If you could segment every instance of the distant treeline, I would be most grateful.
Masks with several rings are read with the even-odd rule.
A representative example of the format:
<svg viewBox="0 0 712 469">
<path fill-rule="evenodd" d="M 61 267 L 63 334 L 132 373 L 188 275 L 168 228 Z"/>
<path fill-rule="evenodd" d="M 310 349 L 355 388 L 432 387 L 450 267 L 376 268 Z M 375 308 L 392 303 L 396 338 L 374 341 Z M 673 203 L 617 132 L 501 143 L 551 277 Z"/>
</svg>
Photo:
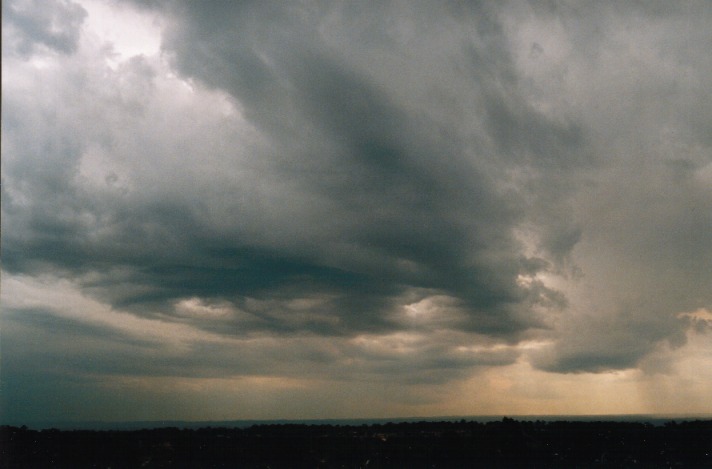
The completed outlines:
<svg viewBox="0 0 712 469">
<path fill-rule="evenodd" d="M 486 423 L 462 420 L 458 422 L 421 422 L 349 425 L 266 424 L 243 428 L 212 428 L 190 429 L 168 428 L 121 431 L 59 430 L 55 429 L 33 430 L 24 427 L 0 426 L 0 468 L 136 468 L 141 467 L 206 468 L 236 467 L 249 468 L 455 468 L 478 467 L 496 468 L 515 467 L 542 468 L 712 468 L 712 420 L 671 421 L 659 427 L 648 423 L 622 422 L 519 421 L 506 418 L 500 421 Z"/>
</svg>

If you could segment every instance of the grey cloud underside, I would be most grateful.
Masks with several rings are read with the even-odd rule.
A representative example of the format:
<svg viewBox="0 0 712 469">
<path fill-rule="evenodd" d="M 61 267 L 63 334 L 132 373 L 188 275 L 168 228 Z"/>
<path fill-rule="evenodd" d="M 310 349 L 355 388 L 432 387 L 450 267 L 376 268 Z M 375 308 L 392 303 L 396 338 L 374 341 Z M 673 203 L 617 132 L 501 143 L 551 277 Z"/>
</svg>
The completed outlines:
<svg viewBox="0 0 712 469">
<path fill-rule="evenodd" d="M 392 347 L 381 347 L 333 338 L 275 337 L 264 336 L 232 342 L 204 341 L 199 344 L 158 345 L 154 337 L 137 338 L 104 325 L 89 325 L 81 321 L 58 317 L 54 312 L 38 309 L 11 309 L 5 312 L 4 324 L 8 331 L 3 336 L 4 346 L 13 351 L 18 358 L 7 363 L 3 372 L 10 376 L 30 378 L 45 374 L 60 376 L 134 376 L 208 378 L 264 375 L 266 369 L 276 376 L 320 379 L 326 374 L 333 380 L 373 380 L 384 374 L 401 383 L 441 383 L 465 376 L 472 367 L 499 366 L 513 363 L 519 355 L 514 349 L 461 352 L 450 346 L 447 339 L 433 341 L 423 338 L 409 345 L 409 354 Z M 71 335 L 71 344 L 66 340 Z"/>
<path fill-rule="evenodd" d="M 49 3 L 32 0 L 9 0 L 2 3 L 2 12 L 4 20 L 19 32 L 12 46 L 12 51 L 24 56 L 30 56 L 36 47 L 45 47 L 66 54 L 71 54 L 76 50 L 81 25 L 86 15 L 86 11 L 80 6 L 71 2 L 53 2 Z M 3 52 L 11 49 L 3 47 Z"/>
<path fill-rule="evenodd" d="M 257 137 L 246 139 L 239 124 L 210 112 L 180 121 L 156 101 L 155 63 L 137 56 L 114 72 L 68 69 L 61 84 L 34 101 L 25 95 L 3 95 L 3 138 L 13 158 L 3 158 L 3 270 L 20 274 L 51 273 L 74 280 L 86 294 L 141 316 L 186 323 L 232 339 L 257 336 L 350 338 L 365 333 L 459 329 L 513 341 L 529 336 L 555 341 L 551 349 L 533 357 L 534 366 L 558 372 L 595 371 L 632 367 L 662 342 L 680 346 L 688 323 L 674 315 L 711 305 L 712 193 L 701 173 L 710 163 L 709 55 L 677 38 L 650 56 L 687 71 L 659 76 L 647 55 L 629 61 L 615 25 L 651 22 L 660 41 L 691 12 L 662 6 L 624 6 L 603 2 L 584 10 L 545 3 L 508 5 L 417 2 L 402 11 L 394 2 L 371 8 L 329 3 L 213 2 L 137 2 L 164 15 L 163 51 L 183 78 L 225 93 Z M 555 64 L 540 77 L 524 76 L 506 20 L 523 9 L 523 18 L 556 19 L 571 50 L 564 66 Z M 365 373 L 392 374 L 399 366 L 412 370 L 410 380 L 443 380 L 473 366 L 513 363 L 513 352 L 463 359 L 442 343 L 420 348 L 416 357 L 373 357 Z M 16 1 L 4 3 L 5 20 L 19 32 L 2 53 L 23 58 L 40 46 L 70 56 L 75 51 L 83 15 L 63 2 L 64 33 L 48 36 L 46 17 L 24 16 Z M 171 374 L 182 368 L 211 370 L 211 363 L 222 363 L 215 375 L 230 369 L 249 374 L 267 365 L 258 357 L 230 358 L 227 348 L 178 357 L 149 372 Z M 439 294 L 462 316 L 425 327 L 403 324 L 402 306 Z M 565 295 L 532 278 L 540 273 L 559 274 L 564 280 L 592 286 L 592 313 L 575 309 Z M 131 170 L 102 173 L 98 187 L 80 175 L 84 156 L 97 148 Z M 177 303 L 195 296 L 208 305 L 228 304 L 235 314 L 219 321 L 179 314 Z M 337 370 L 343 358 L 365 357 L 363 350 L 345 350 L 323 359 Z M 690 37 L 702 44 L 710 35 L 690 19 Z M 526 44 L 527 52 L 545 58 L 552 51 L 543 43 Z M 702 24 L 710 9 L 702 4 L 692 11 Z M 81 86 L 81 80 L 101 81 L 106 88 Z M 658 136 L 664 127 L 677 147 Z M 530 247 L 517 236 L 531 232 Z M 435 316 L 449 317 L 441 306 Z"/>
<path fill-rule="evenodd" d="M 99 277 L 81 281 L 86 288 L 108 298 L 115 306 L 142 312 L 166 311 L 176 299 L 191 296 L 231 301 L 244 307 L 244 298 L 296 298 L 323 295 L 331 298 L 322 313 L 338 318 L 337 322 L 307 321 L 296 325 L 274 313 L 268 320 L 258 317 L 251 326 L 287 332 L 295 328 L 341 334 L 396 328 L 388 316 L 401 295 L 413 289 L 450 294 L 459 299 L 471 318 L 462 326 L 476 331 L 507 335 L 541 324 L 526 308 L 543 297 L 559 298 L 540 285 L 529 289 L 516 284 L 518 274 L 548 265 L 527 260 L 511 231 L 522 219 L 523 193 L 500 189 L 498 158 L 511 158 L 512 165 L 530 149 L 533 167 L 565 159 L 581 142 L 581 133 L 545 120 L 506 90 L 489 90 L 485 78 L 512 75 L 506 55 L 490 64 L 486 58 L 501 53 L 502 39 L 495 23 L 480 20 L 491 37 L 495 50 L 474 51 L 472 45 L 455 45 L 448 66 L 464 58 L 473 107 L 482 105 L 482 117 L 493 130 L 493 135 L 468 128 L 468 122 L 441 122 L 424 113 L 411 112 L 390 96 L 396 83 L 378 82 L 369 67 L 353 67 L 314 32 L 322 18 L 316 14 L 302 21 L 291 18 L 288 8 L 248 6 L 238 14 L 223 6 L 187 4 L 188 14 L 174 23 L 163 47 L 175 51 L 178 70 L 228 92 L 239 102 L 245 115 L 276 148 L 267 155 L 263 184 L 276 183 L 298 193 L 301 201 L 290 200 L 291 193 L 272 192 L 256 214 L 237 202 L 249 188 L 229 187 L 220 196 L 233 208 L 232 233 L 202 222 L 192 201 L 101 199 L 77 186 L 71 175 L 83 142 L 51 142 L 67 146 L 55 172 L 18 174 L 23 168 L 7 168 L 32 185 L 43 186 L 44 200 L 28 213 L 16 213 L 16 226 L 5 235 L 4 267 L 13 273 L 54 267 L 76 276 L 99 272 Z M 3 197 L 6 212 L 14 212 L 12 195 Z M 367 19 L 377 29 L 384 28 L 374 16 Z M 188 188 L 183 200 L 199 197 Z M 391 54 L 395 59 L 406 50 L 402 46 Z M 228 24 L 215 27 L 219 17 Z"/>
</svg>

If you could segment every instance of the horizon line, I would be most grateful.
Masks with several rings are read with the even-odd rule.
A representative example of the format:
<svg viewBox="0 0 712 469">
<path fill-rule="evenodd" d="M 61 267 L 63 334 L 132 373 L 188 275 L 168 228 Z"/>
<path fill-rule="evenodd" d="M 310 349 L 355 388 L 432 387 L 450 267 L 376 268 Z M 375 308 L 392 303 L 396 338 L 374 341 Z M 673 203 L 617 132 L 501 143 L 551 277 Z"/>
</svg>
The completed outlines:
<svg viewBox="0 0 712 469">
<path fill-rule="evenodd" d="M 20 422 L 18 421 L 4 422 L 0 418 L 0 426 L 15 426 L 41 430 L 50 429 L 80 430 L 89 429 L 130 429 L 154 428 L 178 427 L 195 429 L 213 426 L 226 425 L 232 427 L 248 427 L 254 425 L 285 424 L 321 424 L 338 423 L 347 424 L 407 423 L 423 421 L 433 422 L 446 421 L 454 422 L 463 421 L 492 422 L 509 418 L 522 421 L 541 420 L 581 420 L 602 419 L 608 421 L 619 419 L 623 421 L 639 420 L 643 421 L 712 419 L 712 412 L 700 413 L 634 413 L 612 414 L 493 414 L 459 415 L 425 416 L 362 417 L 262 418 L 241 418 L 214 420 L 167 419 L 143 420 L 41 420 Z"/>
</svg>

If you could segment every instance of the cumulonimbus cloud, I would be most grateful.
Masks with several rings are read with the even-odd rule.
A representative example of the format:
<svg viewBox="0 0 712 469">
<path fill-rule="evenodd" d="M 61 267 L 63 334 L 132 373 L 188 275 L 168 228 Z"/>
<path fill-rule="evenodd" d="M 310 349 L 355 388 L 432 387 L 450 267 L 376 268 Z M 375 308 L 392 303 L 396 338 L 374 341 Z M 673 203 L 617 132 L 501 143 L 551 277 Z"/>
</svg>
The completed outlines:
<svg viewBox="0 0 712 469">
<path fill-rule="evenodd" d="M 163 325 L 194 337 L 136 374 L 208 376 L 249 374 L 268 369 L 281 376 L 296 368 L 309 375 L 370 378 L 398 374 L 407 383 L 448 381 L 479 367 L 505 366 L 524 358 L 542 370 L 570 373 L 637 368 L 649 354 L 681 346 L 692 323 L 685 312 L 711 309 L 712 160 L 709 39 L 709 9 L 704 2 L 675 6 L 596 4 L 561 5 L 416 2 L 407 6 L 388 2 L 375 7 L 319 2 L 132 2 L 134 6 L 161 18 L 162 53 L 117 60 L 110 46 L 88 32 L 85 12 L 74 2 L 55 2 L 50 10 L 20 0 L 3 3 L 2 236 L 3 271 L 15 279 L 61 278 L 113 314 L 134 314 L 149 329 Z M 155 343 L 106 322 L 85 321 L 45 302 L 31 306 L 12 303 L 11 327 L 39 327 L 44 314 L 54 328 L 106 339 L 100 357 L 115 374 L 131 372 L 132 356 L 148 357 Z M 73 356 L 77 368 L 97 372 L 84 357 Z M 141 344 L 140 354 L 119 352 L 125 343 Z"/>
</svg>

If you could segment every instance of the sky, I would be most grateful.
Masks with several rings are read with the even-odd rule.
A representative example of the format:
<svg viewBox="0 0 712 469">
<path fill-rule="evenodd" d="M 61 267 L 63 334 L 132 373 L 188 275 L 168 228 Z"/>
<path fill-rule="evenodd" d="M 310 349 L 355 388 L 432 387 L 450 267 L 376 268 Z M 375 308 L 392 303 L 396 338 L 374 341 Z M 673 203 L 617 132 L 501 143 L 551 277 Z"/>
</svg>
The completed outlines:
<svg viewBox="0 0 712 469">
<path fill-rule="evenodd" d="M 419 416 L 623 414 L 712 414 L 712 96 L 712 4 L 707 1 L 351 1 L 7 0 L 2 2 L 2 241 L 0 418 L 3 422 L 369 418 Z"/>
</svg>

